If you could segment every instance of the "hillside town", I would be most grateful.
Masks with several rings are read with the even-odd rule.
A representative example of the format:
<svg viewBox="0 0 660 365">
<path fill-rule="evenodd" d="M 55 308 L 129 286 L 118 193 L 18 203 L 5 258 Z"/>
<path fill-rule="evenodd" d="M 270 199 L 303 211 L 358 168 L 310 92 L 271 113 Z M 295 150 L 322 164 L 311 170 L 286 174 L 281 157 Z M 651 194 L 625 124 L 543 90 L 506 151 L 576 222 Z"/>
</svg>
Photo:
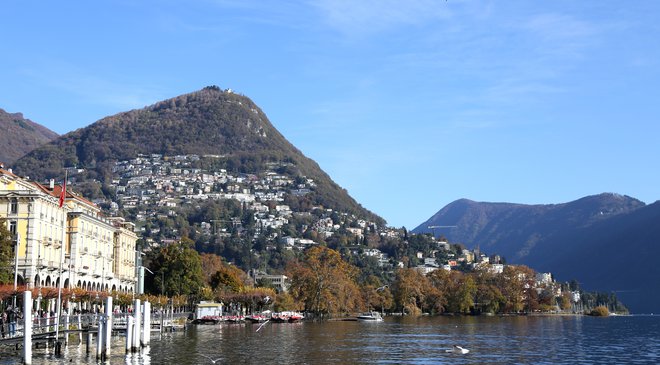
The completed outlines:
<svg viewBox="0 0 660 365">
<path fill-rule="evenodd" d="M 151 253 L 155 254 L 183 239 L 175 229 L 165 235 L 154 226 L 147 230 L 150 221 L 177 216 L 179 209 L 206 201 L 233 201 L 254 217 L 249 225 L 238 216 L 226 221 L 203 221 L 194 227 L 205 237 L 211 237 L 216 241 L 233 237 L 252 242 L 265 238 L 264 254 L 251 249 L 251 254 L 262 255 L 277 251 L 287 251 L 300 257 L 307 255 L 312 247 L 333 247 L 348 262 L 355 262 L 360 269 L 380 271 L 381 284 L 397 278 L 402 270 L 413 270 L 423 277 L 444 277 L 433 272 L 487 274 L 492 277 L 506 275 L 522 283 L 524 291 L 535 291 L 535 297 L 564 298 L 571 306 L 552 299 L 544 310 L 576 307 L 581 300 L 579 289 L 555 282 L 550 273 L 536 273 L 532 271 L 508 271 L 501 256 L 484 254 L 479 248 L 471 249 L 428 234 L 421 235 L 409 234 L 407 230 L 381 226 L 353 215 L 315 206 L 306 211 L 296 211 L 285 203 L 288 195 L 301 196 L 312 193 L 316 186 L 314 180 L 304 177 L 293 177 L 278 173 L 281 164 L 271 163 L 268 170 L 259 174 L 232 174 L 223 169 L 209 172 L 195 165 L 202 159 L 218 159 L 223 157 L 190 155 L 164 156 L 155 154 L 115 163 L 112 171 L 116 174 L 112 182 L 116 190 L 116 201 L 95 198 L 94 203 L 75 193 L 76 179 L 85 170 L 68 168 L 68 186 L 50 181 L 45 185 L 16 175 L 10 169 L 0 168 L 0 219 L 4 220 L 14 240 L 13 252 L 16 256 L 17 284 L 39 289 L 63 287 L 110 293 L 117 292 L 138 295 L 144 292 L 145 268 L 142 264 L 142 255 Z M 289 292 L 293 279 L 280 269 L 261 266 L 244 268 L 253 286 L 265 284 L 284 296 Z M 305 224 L 296 226 L 300 231 L 285 231 L 285 226 L 303 217 Z M 136 219 L 132 221 L 120 217 L 123 210 Z M 108 207 L 109 216 L 105 215 L 100 206 Z M 55 304 L 52 297 L 48 305 L 51 309 Z M 160 282 L 162 292 L 166 283 Z"/>
</svg>

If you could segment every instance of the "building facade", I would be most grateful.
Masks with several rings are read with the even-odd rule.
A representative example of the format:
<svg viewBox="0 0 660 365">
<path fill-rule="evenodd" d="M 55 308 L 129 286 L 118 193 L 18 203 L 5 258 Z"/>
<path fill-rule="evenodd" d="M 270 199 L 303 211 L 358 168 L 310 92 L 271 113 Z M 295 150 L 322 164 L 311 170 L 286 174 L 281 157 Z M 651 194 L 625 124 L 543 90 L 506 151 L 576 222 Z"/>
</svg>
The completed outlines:
<svg viewBox="0 0 660 365">
<path fill-rule="evenodd" d="M 30 287 L 58 287 L 61 279 L 63 288 L 72 288 L 76 287 L 88 290 L 134 292 L 136 285 L 135 258 L 137 235 L 133 232 L 134 225 L 119 218 L 106 218 L 95 204 L 67 190 L 61 205 L 60 198 L 63 188 L 51 181 L 49 185 L 44 185 L 19 177 L 0 165 L 0 219 L 4 219 L 9 230 L 14 236 L 14 257 L 18 257 L 18 284 Z"/>
</svg>

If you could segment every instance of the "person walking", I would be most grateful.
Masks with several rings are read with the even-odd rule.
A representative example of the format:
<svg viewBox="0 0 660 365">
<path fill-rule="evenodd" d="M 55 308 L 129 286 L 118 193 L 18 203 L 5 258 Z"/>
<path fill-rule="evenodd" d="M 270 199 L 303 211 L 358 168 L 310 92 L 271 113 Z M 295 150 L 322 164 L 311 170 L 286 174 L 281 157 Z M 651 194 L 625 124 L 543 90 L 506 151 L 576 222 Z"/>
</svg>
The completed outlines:
<svg viewBox="0 0 660 365">
<path fill-rule="evenodd" d="M 15 308 L 11 307 L 8 309 L 7 316 L 7 320 L 9 324 L 9 337 L 13 337 L 15 336 L 17 315 Z"/>
<path fill-rule="evenodd" d="M 3 311 L 0 315 L 0 327 L 1 337 L 4 338 L 5 338 L 6 333 L 5 330 L 5 325 L 7 322 L 7 315 L 5 311 Z"/>
</svg>

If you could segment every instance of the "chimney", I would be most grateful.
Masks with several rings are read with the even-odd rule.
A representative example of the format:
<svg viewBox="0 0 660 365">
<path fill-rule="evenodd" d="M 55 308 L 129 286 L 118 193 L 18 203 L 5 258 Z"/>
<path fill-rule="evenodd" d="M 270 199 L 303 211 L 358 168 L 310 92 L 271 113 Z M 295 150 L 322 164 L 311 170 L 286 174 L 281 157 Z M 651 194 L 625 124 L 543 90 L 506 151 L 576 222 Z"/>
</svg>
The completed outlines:
<svg viewBox="0 0 660 365">
<path fill-rule="evenodd" d="M 49 187 L 51 191 L 54 190 L 54 179 L 50 179 L 49 183 Z"/>
</svg>

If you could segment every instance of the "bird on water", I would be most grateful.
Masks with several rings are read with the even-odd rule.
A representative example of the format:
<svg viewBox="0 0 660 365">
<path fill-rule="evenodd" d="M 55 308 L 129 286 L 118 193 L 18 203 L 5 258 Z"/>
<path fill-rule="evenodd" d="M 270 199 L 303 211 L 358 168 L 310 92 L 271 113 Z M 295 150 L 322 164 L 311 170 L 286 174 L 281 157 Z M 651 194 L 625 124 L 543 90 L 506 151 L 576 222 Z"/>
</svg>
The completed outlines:
<svg viewBox="0 0 660 365">
<path fill-rule="evenodd" d="M 221 358 L 213 359 L 213 358 L 203 354 L 198 354 L 201 356 L 206 358 L 210 360 L 212 364 L 214 364 L 219 361 L 223 359 Z"/>
</svg>

